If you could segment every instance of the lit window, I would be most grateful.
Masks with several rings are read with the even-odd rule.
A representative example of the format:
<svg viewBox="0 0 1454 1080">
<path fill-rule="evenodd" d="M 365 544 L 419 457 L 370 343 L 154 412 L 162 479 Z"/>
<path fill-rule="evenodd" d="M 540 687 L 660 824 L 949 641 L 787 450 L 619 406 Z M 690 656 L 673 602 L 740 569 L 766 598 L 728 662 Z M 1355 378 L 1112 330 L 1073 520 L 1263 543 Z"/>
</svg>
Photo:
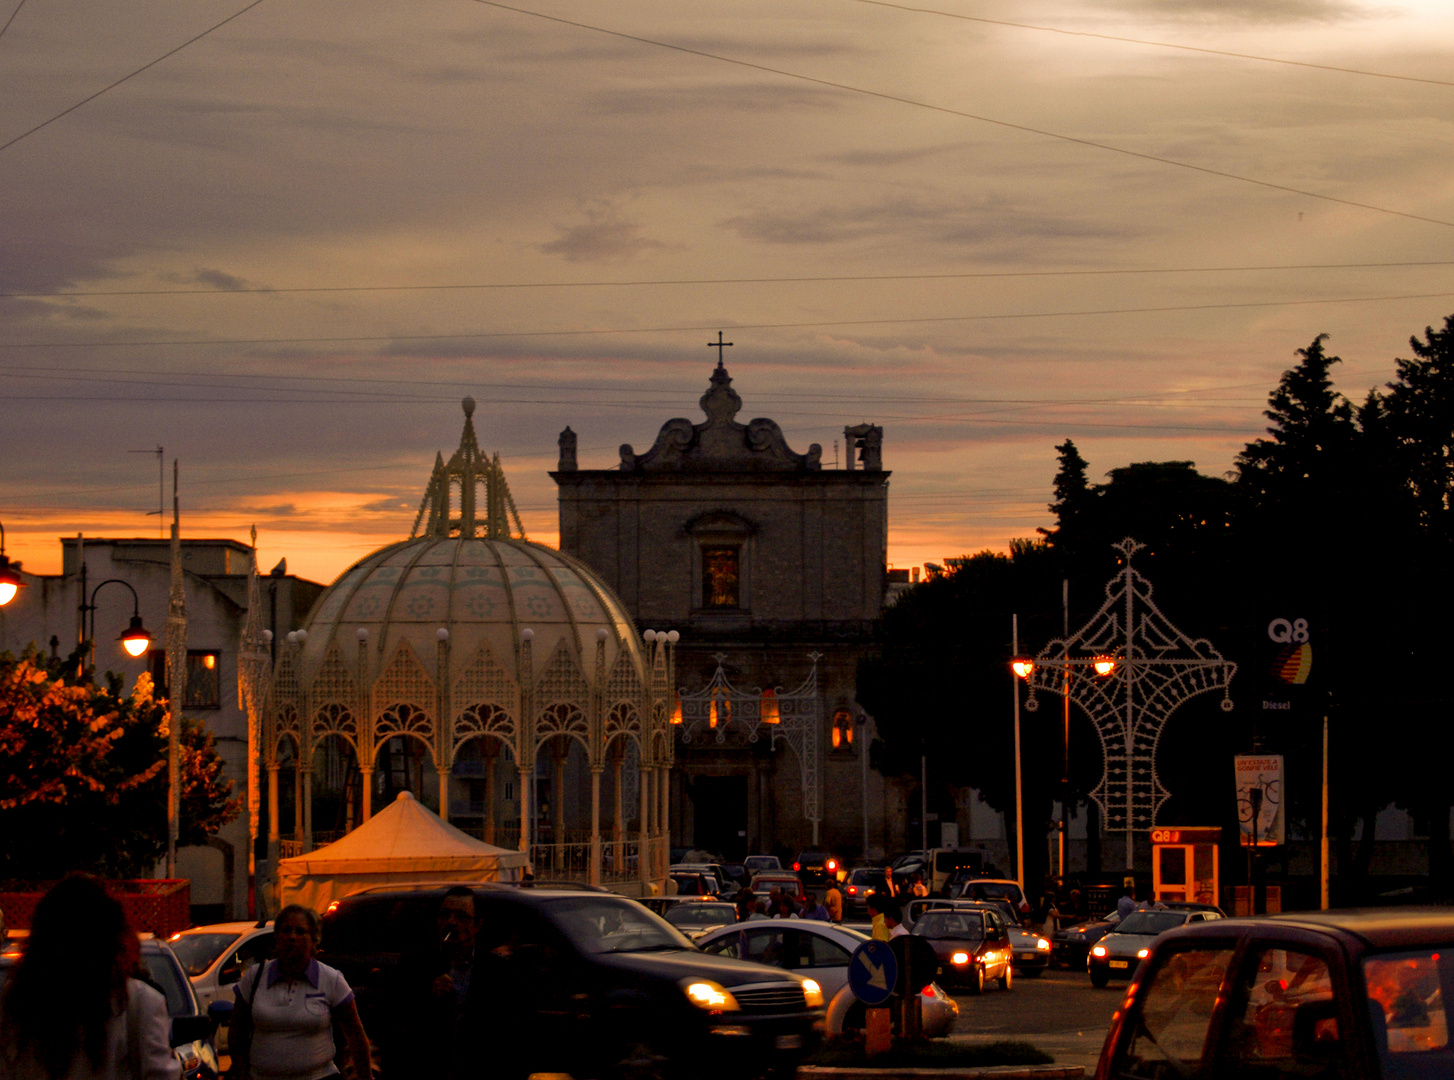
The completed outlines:
<svg viewBox="0 0 1454 1080">
<path fill-rule="evenodd" d="M 781 720 L 780 709 L 775 690 L 770 688 L 762 691 L 760 698 L 759 711 L 759 722 L 765 724 L 779 724 Z"/>
<path fill-rule="evenodd" d="M 736 547 L 704 547 L 703 552 L 703 606 L 708 607 L 737 607 L 739 603 L 739 561 L 740 549 Z"/>
<path fill-rule="evenodd" d="M 220 654 L 214 650 L 189 650 L 187 656 L 187 669 L 183 710 L 216 709 L 221 708 L 221 675 Z M 166 650 L 153 648 L 148 655 L 148 668 L 153 677 L 154 695 L 159 699 L 168 698 L 170 691 L 167 675 Z"/>
<path fill-rule="evenodd" d="M 854 724 L 851 712 L 846 709 L 838 709 L 833 716 L 831 734 L 831 746 L 835 750 L 848 752 L 852 750 L 854 731 Z"/>
</svg>

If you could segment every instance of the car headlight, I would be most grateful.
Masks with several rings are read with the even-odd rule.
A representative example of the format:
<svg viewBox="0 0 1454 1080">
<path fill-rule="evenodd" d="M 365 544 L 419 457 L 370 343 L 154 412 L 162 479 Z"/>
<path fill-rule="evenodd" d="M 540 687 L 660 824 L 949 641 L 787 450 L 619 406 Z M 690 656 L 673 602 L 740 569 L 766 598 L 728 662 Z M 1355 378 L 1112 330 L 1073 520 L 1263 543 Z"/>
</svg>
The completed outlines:
<svg viewBox="0 0 1454 1080">
<path fill-rule="evenodd" d="M 802 983 L 808 1007 L 813 1008 L 821 1007 L 826 1003 L 820 983 L 810 978 L 803 978 Z"/>
<path fill-rule="evenodd" d="M 1096 945 L 1091 950 L 1092 955 L 1099 957 L 1105 957 L 1107 954 L 1107 948 L 1101 945 Z"/>
<path fill-rule="evenodd" d="M 740 1009 L 739 1004 L 730 992 L 715 982 L 704 980 L 695 980 L 684 983 L 683 989 L 689 999 L 699 1007 L 712 1012 L 729 1011 L 736 1011 Z"/>
<path fill-rule="evenodd" d="M 1038 938 L 1036 944 L 1036 949 L 1043 951 L 1050 951 L 1051 945 L 1049 941 L 1043 938 Z"/>
<path fill-rule="evenodd" d="M 1149 954 L 1149 948 L 1144 948 L 1138 951 L 1137 956 L 1140 960 L 1146 958 Z"/>
<path fill-rule="evenodd" d="M 963 965 L 968 963 L 969 959 L 968 953 L 961 951 L 953 952 L 951 959 L 953 964 L 958 965 Z"/>
</svg>

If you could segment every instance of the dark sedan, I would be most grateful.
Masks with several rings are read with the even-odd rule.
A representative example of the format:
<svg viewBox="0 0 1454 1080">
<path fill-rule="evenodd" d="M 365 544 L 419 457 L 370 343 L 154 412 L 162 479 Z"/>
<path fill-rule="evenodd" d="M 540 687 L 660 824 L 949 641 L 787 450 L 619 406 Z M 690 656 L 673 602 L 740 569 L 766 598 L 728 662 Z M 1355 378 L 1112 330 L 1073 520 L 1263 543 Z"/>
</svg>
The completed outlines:
<svg viewBox="0 0 1454 1080">
<path fill-rule="evenodd" d="M 1009 946 L 1007 931 L 996 912 L 989 910 L 927 910 L 915 922 L 911 934 L 925 939 L 933 948 L 940 962 L 938 980 L 948 988 L 964 987 L 974 994 L 981 993 L 989 980 L 997 980 L 1002 990 L 1010 990 L 1013 977 L 1012 952 Z"/>
<path fill-rule="evenodd" d="M 506 1038 L 525 1072 L 601 1076 L 640 1068 L 649 1060 L 660 1073 L 709 1063 L 713 1071 L 734 1075 L 770 1067 L 789 1071 L 820 1036 L 825 1013 L 822 989 L 812 980 L 778 969 L 701 953 L 673 926 L 631 899 L 602 893 L 533 890 L 477 885 L 482 920 L 478 948 L 500 957 L 496 990 L 508 987 L 514 1016 L 508 1031 L 482 1032 L 482 1038 Z M 324 919 L 325 959 L 343 972 L 363 1002 L 377 997 L 401 951 L 428 941 L 444 887 L 375 890 L 345 898 Z"/>
<path fill-rule="evenodd" d="M 1090 949 L 1115 927 L 1121 917 L 1118 912 L 1112 911 L 1104 917 L 1061 926 L 1052 936 L 1052 957 L 1054 963 L 1077 969 L 1085 968 Z"/>
</svg>

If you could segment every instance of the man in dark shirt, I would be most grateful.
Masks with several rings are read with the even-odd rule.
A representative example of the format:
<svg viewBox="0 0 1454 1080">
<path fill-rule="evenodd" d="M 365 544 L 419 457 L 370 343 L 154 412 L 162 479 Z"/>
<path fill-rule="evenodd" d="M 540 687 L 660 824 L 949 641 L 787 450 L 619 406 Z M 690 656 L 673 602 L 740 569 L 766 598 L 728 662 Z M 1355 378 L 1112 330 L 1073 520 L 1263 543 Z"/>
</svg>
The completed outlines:
<svg viewBox="0 0 1454 1080">
<path fill-rule="evenodd" d="M 392 978 L 387 1040 L 382 1047 L 386 1074 L 393 1080 L 450 1080 L 476 1073 L 479 1061 L 470 1062 L 470 1045 L 478 1034 L 486 989 L 479 974 L 475 948 L 480 924 L 477 899 L 472 889 L 457 885 L 446 892 L 436 915 L 436 941 L 432 946 L 402 956 Z"/>
</svg>

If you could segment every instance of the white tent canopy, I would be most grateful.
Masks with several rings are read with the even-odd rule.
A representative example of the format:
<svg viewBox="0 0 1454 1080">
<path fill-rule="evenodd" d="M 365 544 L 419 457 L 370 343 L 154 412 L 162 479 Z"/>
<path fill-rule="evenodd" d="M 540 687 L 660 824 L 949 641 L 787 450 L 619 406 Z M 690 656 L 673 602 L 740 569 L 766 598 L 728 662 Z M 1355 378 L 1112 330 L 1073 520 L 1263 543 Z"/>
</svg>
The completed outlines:
<svg viewBox="0 0 1454 1080">
<path fill-rule="evenodd" d="M 496 847 L 476 839 L 447 823 L 404 791 L 386 808 L 337 841 L 309 853 L 280 860 L 279 869 L 282 904 L 299 903 L 322 912 L 335 900 L 373 886 L 425 882 L 464 881 L 518 881 L 527 861 L 525 853 Z"/>
</svg>

